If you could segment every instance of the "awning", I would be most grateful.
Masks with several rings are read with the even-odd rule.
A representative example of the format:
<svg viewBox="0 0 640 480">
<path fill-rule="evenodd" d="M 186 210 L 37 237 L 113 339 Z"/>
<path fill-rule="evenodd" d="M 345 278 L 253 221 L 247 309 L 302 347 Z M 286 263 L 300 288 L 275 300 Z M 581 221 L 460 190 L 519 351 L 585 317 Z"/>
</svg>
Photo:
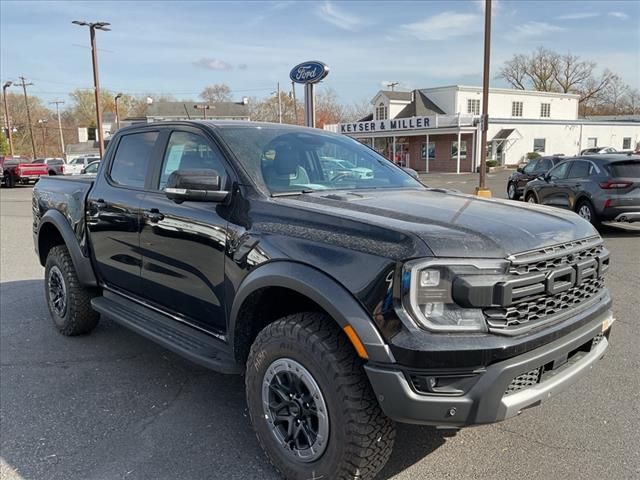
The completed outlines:
<svg viewBox="0 0 640 480">
<path fill-rule="evenodd" d="M 493 138 L 492 140 L 505 140 L 513 133 L 515 129 L 501 129 Z"/>
</svg>

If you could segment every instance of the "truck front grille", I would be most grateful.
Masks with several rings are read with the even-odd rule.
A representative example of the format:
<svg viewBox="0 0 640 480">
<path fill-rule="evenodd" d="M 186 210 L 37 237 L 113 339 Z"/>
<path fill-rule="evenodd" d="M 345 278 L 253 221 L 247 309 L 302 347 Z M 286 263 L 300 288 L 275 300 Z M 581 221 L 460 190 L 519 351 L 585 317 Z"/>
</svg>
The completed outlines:
<svg viewBox="0 0 640 480">
<path fill-rule="evenodd" d="M 570 309 L 595 296 L 604 288 L 604 281 L 600 278 L 592 278 L 566 291 L 552 296 L 540 295 L 528 301 L 523 301 L 508 307 L 485 309 L 484 311 L 488 324 L 494 328 L 506 328 L 519 326 L 525 323 L 534 322 Z"/>
<path fill-rule="evenodd" d="M 511 256 L 508 281 L 496 285 L 500 294 L 494 306 L 483 309 L 489 327 L 496 333 L 514 334 L 551 320 L 561 314 L 578 308 L 587 301 L 598 296 L 605 289 L 603 275 L 609 267 L 609 255 L 598 236 L 576 241 Z"/>
</svg>

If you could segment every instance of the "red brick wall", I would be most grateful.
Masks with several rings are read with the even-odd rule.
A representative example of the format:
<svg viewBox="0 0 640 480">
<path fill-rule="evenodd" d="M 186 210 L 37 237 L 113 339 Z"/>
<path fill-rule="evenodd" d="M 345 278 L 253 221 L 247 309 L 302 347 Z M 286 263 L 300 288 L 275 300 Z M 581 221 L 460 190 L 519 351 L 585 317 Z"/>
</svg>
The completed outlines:
<svg viewBox="0 0 640 480">
<path fill-rule="evenodd" d="M 430 136 L 430 142 L 435 142 L 435 159 L 431 158 L 429 162 L 429 172 L 456 172 L 457 161 L 456 156 L 451 157 L 452 142 L 457 141 L 457 134 L 451 134 L 449 135 L 434 135 Z M 414 136 L 412 137 L 405 137 L 409 144 L 409 152 L 410 156 L 409 167 L 421 172 L 426 171 L 426 161 L 421 158 L 422 152 L 422 145 L 426 140 L 425 136 Z M 460 172 L 471 172 L 473 153 L 473 134 L 462 134 L 461 139 L 467 142 L 467 153 L 466 158 L 461 156 L 460 167 Z"/>
</svg>

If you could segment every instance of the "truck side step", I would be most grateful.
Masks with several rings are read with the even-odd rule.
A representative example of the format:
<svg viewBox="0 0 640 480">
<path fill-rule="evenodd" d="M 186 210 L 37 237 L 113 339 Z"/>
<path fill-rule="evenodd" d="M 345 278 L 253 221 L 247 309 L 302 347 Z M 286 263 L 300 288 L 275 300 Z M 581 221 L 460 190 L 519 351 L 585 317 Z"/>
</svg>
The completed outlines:
<svg viewBox="0 0 640 480">
<path fill-rule="evenodd" d="M 221 373 L 230 374 L 237 374 L 242 372 L 244 367 L 236 362 L 227 344 L 214 337 L 139 304 L 111 292 L 105 291 L 105 296 L 97 297 L 91 300 L 92 308 L 103 315 L 144 336 L 172 351 L 188 359 L 205 367 Z"/>
</svg>

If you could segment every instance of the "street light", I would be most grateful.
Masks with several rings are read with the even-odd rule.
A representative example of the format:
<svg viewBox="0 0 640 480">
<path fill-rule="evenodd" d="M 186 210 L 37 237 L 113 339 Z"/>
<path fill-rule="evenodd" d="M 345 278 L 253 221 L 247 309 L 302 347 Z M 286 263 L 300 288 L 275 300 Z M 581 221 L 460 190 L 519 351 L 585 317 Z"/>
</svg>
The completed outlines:
<svg viewBox="0 0 640 480">
<path fill-rule="evenodd" d="M 12 81 L 8 81 L 2 86 L 3 91 L 3 95 L 5 114 L 5 119 L 8 135 L 9 144 L 10 150 L 10 154 L 13 158 L 14 153 L 12 129 L 10 119 L 7 100 L 6 89 L 10 87 L 13 83 Z"/>
<path fill-rule="evenodd" d="M 211 107 L 211 106 L 207 104 L 205 105 L 194 105 L 194 109 L 198 110 L 199 109 L 203 110 L 203 119 L 206 120 L 206 111 L 210 109 Z"/>
<path fill-rule="evenodd" d="M 115 105 L 116 125 L 116 130 L 120 130 L 120 118 L 119 113 L 118 100 L 122 97 L 123 93 L 118 93 L 114 98 Z"/>
<path fill-rule="evenodd" d="M 39 119 L 38 122 L 42 129 L 42 140 L 43 158 L 46 158 L 46 126 L 49 120 L 45 119 Z"/>
<path fill-rule="evenodd" d="M 71 22 L 74 24 L 80 26 L 89 26 L 92 55 L 92 59 L 94 83 L 97 122 L 99 153 L 102 159 L 104 156 L 104 141 L 102 127 L 102 113 L 100 103 L 100 94 L 99 79 L 97 59 L 97 52 L 95 34 L 95 30 L 110 31 L 111 29 L 107 27 L 111 24 L 106 22 L 89 22 L 76 20 Z"/>
</svg>

